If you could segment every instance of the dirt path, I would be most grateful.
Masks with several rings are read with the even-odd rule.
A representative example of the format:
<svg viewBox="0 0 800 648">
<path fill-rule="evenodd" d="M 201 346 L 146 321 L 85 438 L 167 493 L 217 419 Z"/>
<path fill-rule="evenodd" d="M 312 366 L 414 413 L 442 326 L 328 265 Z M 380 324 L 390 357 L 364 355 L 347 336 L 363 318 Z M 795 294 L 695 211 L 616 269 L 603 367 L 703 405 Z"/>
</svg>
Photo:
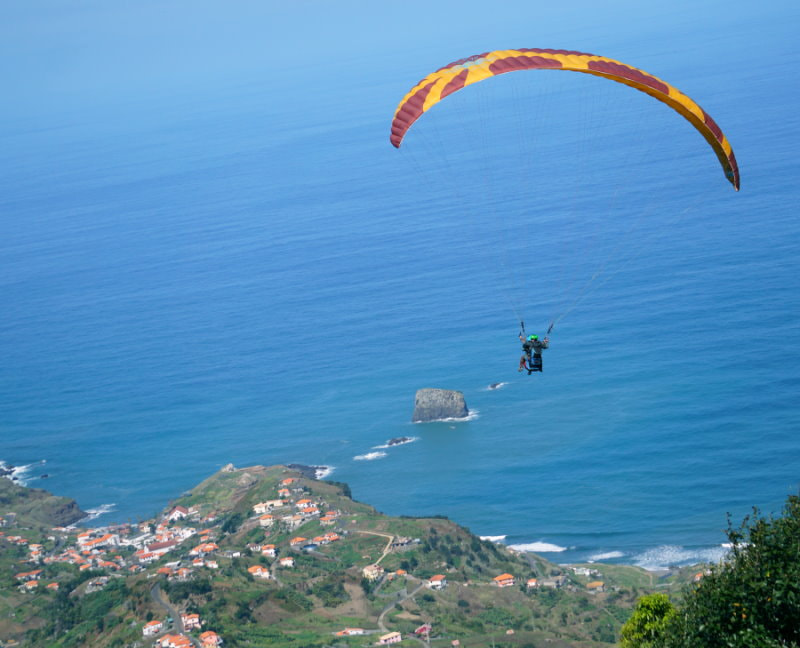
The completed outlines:
<svg viewBox="0 0 800 648">
<path fill-rule="evenodd" d="M 358 533 L 379 536 L 383 537 L 388 538 L 387 544 L 382 554 L 378 560 L 373 564 L 377 565 L 381 562 L 390 551 L 392 543 L 394 539 L 393 535 L 378 532 L 374 532 L 361 530 L 354 530 Z"/>
<path fill-rule="evenodd" d="M 270 567 L 270 571 L 273 578 L 277 585 L 281 587 L 283 586 L 283 584 L 278 577 L 278 558 L 276 557 Z"/>
</svg>

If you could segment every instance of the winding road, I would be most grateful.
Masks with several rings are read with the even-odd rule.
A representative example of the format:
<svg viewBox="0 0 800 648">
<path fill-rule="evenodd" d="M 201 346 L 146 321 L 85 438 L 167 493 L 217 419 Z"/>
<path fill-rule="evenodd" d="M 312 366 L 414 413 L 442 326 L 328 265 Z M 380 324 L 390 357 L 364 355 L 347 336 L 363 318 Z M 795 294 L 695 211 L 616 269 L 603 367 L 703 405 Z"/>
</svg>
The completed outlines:
<svg viewBox="0 0 800 648">
<path fill-rule="evenodd" d="M 388 604 L 382 611 L 377 620 L 380 631 L 385 633 L 389 631 L 384 622 L 385 615 L 397 605 L 402 603 L 409 599 L 414 597 L 421 589 L 425 588 L 426 583 L 423 579 L 416 588 L 402 597 Z M 423 645 L 430 646 L 421 639 L 417 638 Z"/>
<path fill-rule="evenodd" d="M 186 633 L 182 620 L 181 614 L 163 595 L 157 582 L 150 590 L 151 597 L 154 602 L 167 611 L 168 615 L 173 619 L 177 632 L 185 635 Z M 186 635 L 197 648 L 202 648 L 200 642 L 193 637 Z"/>
</svg>

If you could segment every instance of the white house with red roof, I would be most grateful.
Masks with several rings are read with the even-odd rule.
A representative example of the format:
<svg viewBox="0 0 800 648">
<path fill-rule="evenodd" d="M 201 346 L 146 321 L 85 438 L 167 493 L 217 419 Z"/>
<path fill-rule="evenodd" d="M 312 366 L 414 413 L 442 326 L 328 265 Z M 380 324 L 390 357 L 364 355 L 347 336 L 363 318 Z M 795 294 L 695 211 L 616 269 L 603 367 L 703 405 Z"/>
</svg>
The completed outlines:
<svg viewBox="0 0 800 648">
<path fill-rule="evenodd" d="M 182 506 L 178 505 L 173 508 L 167 516 L 168 521 L 175 521 L 186 518 L 189 514 L 189 510 Z"/>
<path fill-rule="evenodd" d="M 91 540 L 94 534 L 94 533 L 90 531 L 86 531 L 81 533 L 77 535 L 76 540 L 79 547 L 81 547 L 87 542 Z"/>
<path fill-rule="evenodd" d="M 366 566 L 362 570 L 362 575 L 369 580 L 372 581 L 376 580 L 382 577 L 384 573 L 384 569 L 380 566 L 376 564 Z"/>
<path fill-rule="evenodd" d="M 105 533 L 99 537 L 90 539 L 84 542 L 82 546 L 85 549 L 91 550 L 98 549 L 102 547 L 113 546 L 119 545 L 119 536 L 116 534 Z"/>
<path fill-rule="evenodd" d="M 39 569 L 27 572 L 22 572 L 15 575 L 16 580 L 27 581 L 38 580 L 43 570 Z"/>
<path fill-rule="evenodd" d="M 191 614 L 181 613 L 181 619 L 185 630 L 189 630 L 201 628 L 202 622 L 198 613 Z"/>
<path fill-rule="evenodd" d="M 439 590 L 444 589 L 447 585 L 447 580 L 445 576 L 440 574 L 438 574 L 431 577 L 428 581 L 428 586 L 430 589 Z"/>
<path fill-rule="evenodd" d="M 203 648 L 215 648 L 223 644 L 222 638 L 215 632 L 211 631 L 207 631 L 199 634 L 199 639 Z"/>
<path fill-rule="evenodd" d="M 143 632 L 143 636 L 151 636 L 159 633 L 163 628 L 163 624 L 161 621 L 153 620 L 144 625 L 142 632 Z"/>
<path fill-rule="evenodd" d="M 158 542 L 147 545 L 147 551 L 150 553 L 156 554 L 156 556 L 160 556 L 170 551 L 174 548 L 178 546 L 178 542 L 173 540 L 170 541 Z"/>
<path fill-rule="evenodd" d="M 269 569 L 261 565 L 254 565 L 250 567 L 249 566 L 248 571 L 254 578 L 268 579 L 272 578 Z"/>
<path fill-rule="evenodd" d="M 145 564 L 151 563 L 159 558 L 159 555 L 156 553 L 141 550 L 137 551 L 135 555 L 139 562 Z"/>
<path fill-rule="evenodd" d="M 493 578 L 493 583 L 499 587 L 510 587 L 514 585 L 514 576 L 507 573 L 505 573 L 500 575 Z"/>
<path fill-rule="evenodd" d="M 155 641 L 155 646 L 159 646 L 161 648 L 192 648 L 191 640 L 186 636 L 182 634 L 169 634 Z"/>
</svg>

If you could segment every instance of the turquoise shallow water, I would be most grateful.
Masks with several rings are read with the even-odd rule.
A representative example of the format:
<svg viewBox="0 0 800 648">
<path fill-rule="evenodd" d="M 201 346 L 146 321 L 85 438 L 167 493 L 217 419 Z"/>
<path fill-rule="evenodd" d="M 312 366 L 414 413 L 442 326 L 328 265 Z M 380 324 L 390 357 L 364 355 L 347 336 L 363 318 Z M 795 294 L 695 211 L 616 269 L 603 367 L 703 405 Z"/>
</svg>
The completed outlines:
<svg viewBox="0 0 800 648">
<path fill-rule="evenodd" d="M 579 119 L 583 130 L 550 126 L 522 146 L 484 115 L 498 102 L 531 100 L 523 86 L 502 85 L 418 125 L 417 151 L 396 152 L 387 144 L 389 117 L 399 96 L 427 70 L 469 53 L 467 40 L 428 46 L 403 63 L 390 55 L 350 76 L 320 79 L 317 88 L 329 102 L 308 101 L 304 83 L 281 78 L 272 86 L 247 67 L 233 80 L 180 92 L 118 101 L 113 109 L 5 111 L 0 182 L 0 349 L 0 460 L 30 467 L 30 482 L 76 498 L 85 509 L 114 504 L 97 522 L 144 518 L 224 464 L 295 462 L 333 466 L 333 478 L 350 482 L 355 496 L 390 514 L 444 514 L 480 533 L 535 548 L 558 560 L 608 559 L 653 566 L 719 556 L 726 511 L 738 519 L 755 505 L 774 512 L 798 484 L 800 266 L 793 142 L 787 134 L 798 132 L 797 87 L 788 82 L 798 58 L 789 52 L 791 10 L 783 27 L 774 16 L 732 18 L 712 40 L 698 45 L 698 28 L 680 24 L 684 47 L 667 47 L 647 38 L 592 40 L 590 24 L 577 24 L 571 37 L 640 64 L 694 94 L 729 133 L 742 167 L 743 191 L 735 195 L 687 125 L 645 96 L 618 105 L 615 89 L 587 108 L 569 80 L 555 80 L 540 112 L 523 115 L 525 127 Z M 555 331 L 542 376 L 517 375 L 516 304 L 539 331 L 580 294 L 580 285 L 608 259 L 611 263 Z M 476 415 L 466 422 L 411 425 L 414 390 L 428 386 L 461 389 Z M 735 45 L 746 34 L 777 62 L 767 70 Z M 531 144 L 541 153 L 509 175 L 498 170 Z M 694 56 L 728 50 L 724 65 L 693 65 Z M 449 157 L 429 167 L 427 154 L 442 138 Z M 416 442 L 393 448 L 375 448 L 395 436 L 414 436 Z M 488 136 L 463 137 L 475 124 L 496 128 Z M 569 150 L 581 152 L 573 173 L 566 162 Z M 276 84 L 288 99 L 275 103 Z M 654 149 L 649 132 L 665 143 Z"/>
</svg>

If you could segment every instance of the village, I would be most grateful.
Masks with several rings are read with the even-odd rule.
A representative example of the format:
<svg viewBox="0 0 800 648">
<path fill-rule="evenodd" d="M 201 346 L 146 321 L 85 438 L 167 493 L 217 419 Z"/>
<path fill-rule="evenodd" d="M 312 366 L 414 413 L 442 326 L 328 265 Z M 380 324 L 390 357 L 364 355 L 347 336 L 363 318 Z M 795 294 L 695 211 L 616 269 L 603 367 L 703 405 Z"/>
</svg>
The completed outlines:
<svg viewBox="0 0 800 648">
<path fill-rule="evenodd" d="M 225 644 L 225 637 L 219 628 L 210 627 L 201 614 L 171 604 L 159 585 L 190 581 L 200 574 L 213 579 L 221 567 L 236 561 L 247 563 L 246 571 L 254 582 L 270 582 L 278 585 L 295 569 L 299 556 L 306 555 L 324 559 L 327 548 L 368 534 L 386 542 L 378 558 L 357 566 L 364 581 L 377 591 L 399 580 L 404 581 L 403 594 L 391 599 L 373 627 L 343 627 L 331 634 L 337 637 L 365 637 L 370 645 L 391 645 L 410 637 L 428 646 L 435 633 L 435 619 L 429 619 L 407 634 L 386 625 L 386 614 L 395 605 L 424 592 L 440 592 L 450 587 L 447 571 L 423 576 L 404 568 L 385 569 L 382 565 L 388 555 L 410 551 L 420 546 L 421 539 L 360 528 L 352 511 L 331 506 L 311 491 L 308 480 L 299 475 L 285 477 L 273 486 L 272 497 L 252 504 L 236 529 L 226 528 L 224 512 L 209 510 L 203 505 L 173 505 L 159 517 L 136 524 L 124 524 L 88 529 L 54 527 L 40 543 L 0 529 L 0 542 L 26 548 L 26 568 L 14 575 L 20 592 L 57 592 L 62 584 L 47 577 L 48 566 L 64 562 L 92 575 L 75 595 L 84 596 L 107 587 L 113 580 L 136 574 L 152 581 L 151 598 L 163 611 L 163 615 L 140 619 L 141 636 L 146 645 L 161 648 L 214 648 Z M 527 590 L 575 588 L 577 583 L 564 572 L 551 576 L 503 572 L 481 580 L 457 583 L 458 587 L 503 589 L 516 587 Z M 597 569 L 573 566 L 572 574 L 592 579 L 582 585 L 588 593 L 601 593 L 606 587 Z M 242 531 L 259 536 L 260 540 L 237 544 Z M 9 516 L 0 519 L 0 525 L 10 525 Z M 449 645 L 460 646 L 458 637 L 448 641 Z"/>
</svg>

